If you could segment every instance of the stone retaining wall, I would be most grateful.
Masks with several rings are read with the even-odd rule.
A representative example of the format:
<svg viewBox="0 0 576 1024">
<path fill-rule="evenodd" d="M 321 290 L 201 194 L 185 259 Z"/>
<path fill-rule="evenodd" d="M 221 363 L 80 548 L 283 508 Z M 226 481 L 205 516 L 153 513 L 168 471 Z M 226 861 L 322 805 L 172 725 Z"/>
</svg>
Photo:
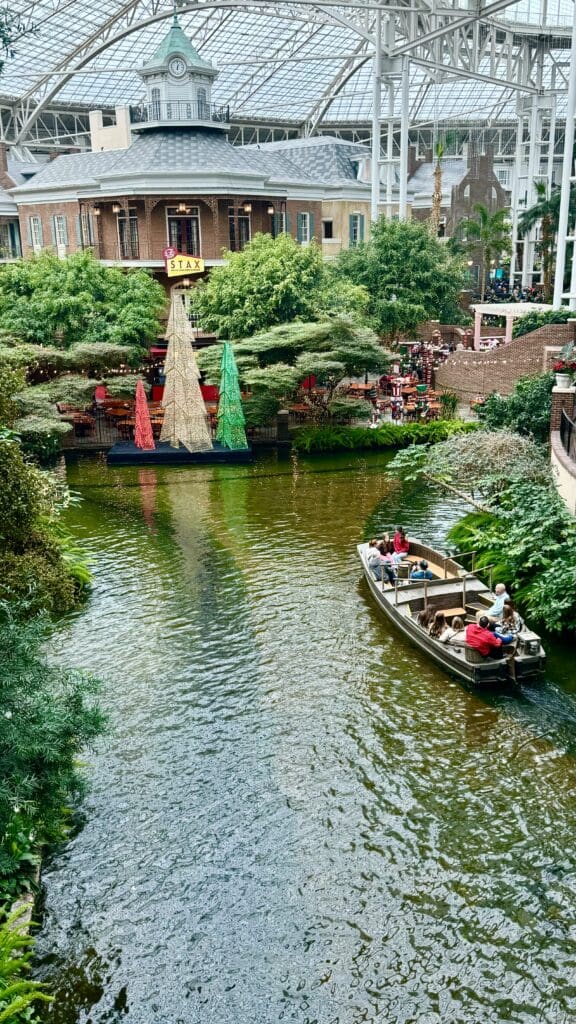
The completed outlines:
<svg viewBox="0 0 576 1024">
<path fill-rule="evenodd" d="M 477 395 L 486 396 L 496 391 L 503 395 L 510 395 L 518 378 L 540 373 L 551 368 L 560 348 L 576 338 L 574 323 L 548 325 L 515 339 L 510 343 L 492 351 L 482 352 L 471 351 L 453 352 L 436 372 L 435 381 L 437 389 L 454 391 L 463 399 L 468 400 Z"/>
</svg>

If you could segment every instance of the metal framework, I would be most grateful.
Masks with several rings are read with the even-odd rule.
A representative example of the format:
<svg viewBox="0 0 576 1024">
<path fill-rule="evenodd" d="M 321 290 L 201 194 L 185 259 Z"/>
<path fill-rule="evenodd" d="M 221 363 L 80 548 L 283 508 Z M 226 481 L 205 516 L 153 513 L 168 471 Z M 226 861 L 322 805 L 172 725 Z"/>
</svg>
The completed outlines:
<svg viewBox="0 0 576 1024">
<path fill-rule="evenodd" d="M 143 88 L 136 71 L 154 50 L 176 6 L 183 27 L 199 51 L 221 71 L 213 91 L 214 101 L 231 107 L 234 121 L 233 138 L 240 142 L 265 141 L 328 130 L 372 144 L 372 212 L 378 209 L 383 183 L 388 211 L 396 195 L 400 216 L 405 216 L 408 144 L 430 151 L 438 135 L 439 125 L 455 125 L 461 136 L 476 121 L 495 150 L 495 158 L 514 165 L 512 177 L 512 222 L 535 198 L 535 182 L 541 181 L 549 188 L 557 174 L 568 107 L 569 136 L 572 130 L 575 50 L 571 50 L 575 7 L 573 0 L 296 0 L 88 0 L 13 0 L 9 8 L 20 17 L 25 33 L 3 70 L 2 90 L 10 96 L 0 102 L 0 138 L 26 150 L 49 142 L 67 146 L 87 140 L 87 110 L 139 102 Z M 522 283 L 531 283 L 537 240 L 533 233 L 523 241 Z"/>
</svg>

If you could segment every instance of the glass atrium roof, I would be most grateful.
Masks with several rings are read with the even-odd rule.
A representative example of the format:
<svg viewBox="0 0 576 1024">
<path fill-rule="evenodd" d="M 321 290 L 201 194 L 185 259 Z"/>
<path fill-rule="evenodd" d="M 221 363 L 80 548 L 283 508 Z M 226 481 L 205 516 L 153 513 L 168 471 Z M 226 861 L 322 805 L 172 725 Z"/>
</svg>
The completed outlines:
<svg viewBox="0 0 576 1024">
<path fill-rule="evenodd" d="M 338 4 L 323 0 L 280 0 L 276 3 L 260 0 L 231 7 L 229 0 L 200 0 L 194 5 L 184 0 L 179 5 L 179 22 L 202 57 L 211 61 L 220 73 L 213 88 L 213 101 L 230 105 L 233 118 L 300 123 L 314 117 L 315 122 L 367 122 L 372 112 L 371 62 L 375 0 L 347 0 Z M 168 30 L 173 4 L 165 0 L 14 0 L 8 6 L 32 32 L 17 41 L 15 57 L 6 62 L 0 85 L 1 94 L 24 98 L 29 110 L 41 101 L 110 106 L 140 102 L 145 89 L 136 72 L 152 54 Z M 475 77 L 458 77 L 454 63 L 449 73 L 442 70 L 449 60 L 444 51 L 424 50 L 420 39 L 426 36 L 426 25 L 418 20 L 429 16 L 430 4 L 422 0 L 389 0 L 398 20 L 397 45 L 412 41 L 410 73 L 411 123 L 459 120 L 513 119 L 517 100 L 510 80 L 500 83 L 501 73 L 489 53 L 475 65 Z M 545 89 L 564 90 L 569 56 L 569 40 L 574 8 L 572 0 L 524 0 L 511 4 L 486 2 L 501 8 L 492 19 L 506 29 L 509 48 L 519 47 L 521 38 L 546 34 L 552 49 L 544 52 L 542 81 Z M 464 0 L 435 0 L 444 11 L 449 7 L 459 16 L 471 14 Z M 393 116 L 399 116 L 399 95 L 395 95 Z M 559 94 L 557 112 L 562 116 L 563 94 Z M 389 111 L 385 94 L 382 113 Z M 417 14 L 405 16 L 402 7 Z"/>
</svg>

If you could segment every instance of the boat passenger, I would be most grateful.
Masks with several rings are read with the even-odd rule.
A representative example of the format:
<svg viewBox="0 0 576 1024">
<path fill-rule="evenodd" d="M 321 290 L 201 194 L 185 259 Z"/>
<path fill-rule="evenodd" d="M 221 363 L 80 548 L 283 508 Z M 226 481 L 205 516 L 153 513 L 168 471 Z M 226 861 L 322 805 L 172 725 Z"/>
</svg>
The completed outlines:
<svg viewBox="0 0 576 1024">
<path fill-rule="evenodd" d="M 521 616 L 517 613 L 511 600 L 505 600 L 502 616 L 496 625 L 496 630 L 498 634 L 502 633 L 511 634 L 515 637 L 523 628 L 524 624 Z"/>
<path fill-rule="evenodd" d="M 368 566 L 375 578 L 379 581 L 382 579 L 380 567 L 381 562 L 380 553 L 378 549 L 378 539 L 373 539 L 369 541 L 367 553 L 366 557 Z"/>
<path fill-rule="evenodd" d="M 454 630 L 447 621 L 443 611 L 437 611 L 435 615 L 433 623 L 430 629 L 430 636 L 433 638 L 438 640 L 443 643 L 447 643 L 454 634 Z"/>
<path fill-rule="evenodd" d="M 466 627 L 465 638 L 468 646 L 477 650 L 484 656 L 488 656 L 497 657 L 501 656 L 503 646 L 505 642 L 502 638 L 498 637 L 489 629 L 490 621 L 486 615 L 482 615 L 477 623 L 471 623 Z"/>
<path fill-rule="evenodd" d="M 394 549 L 397 554 L 404 555 L 408 554 L 409 550 L 409 542 L 404 531 L 403 527 L 399 526 L 394 535 L 393 541 Z"/>
<path fill-rule="evenodd" d="M 428 562 L 422 558 L 418 564 L 420 568 L 414 568 L 410 574 L 410 580 L 430 580 L 434 579 L 432 571 L 428 568 Z"/>
<path fill-rule="evenodd" d="M 461 617 L 455 616 L 452 621 L 452 635 L 447 639 L 451 643 L 462 643 L 465 639 L 465 622 Z"/>
<path fill-rule="evenodd" d="M 396 573 L 394 557 L 388 550 L 388 545 L 382 542 L 378 545 L 378 549 L 380 557 L 380 564 L 381 572 L 387 577 L 389 582 L 393 584 L 396 578 Z"/>
<path fill-rule="evenodd" d="M 434 609 L 430 606 L 426 606 L 417 614 L 416 619 L 417 623 L 424 629 L 428 631 L 434 620 Z"/>
<path fill-rule="evenodd" d="M 505 584 L 499 583 L 494 587 L 495 599 L 493 603 L 483 614 L 487 615 L 489 619 L 495 622 L 502 616 L 504 604 L 505 601 L 510 601 L 510 597 L 507 592 Z"/>
</svg>

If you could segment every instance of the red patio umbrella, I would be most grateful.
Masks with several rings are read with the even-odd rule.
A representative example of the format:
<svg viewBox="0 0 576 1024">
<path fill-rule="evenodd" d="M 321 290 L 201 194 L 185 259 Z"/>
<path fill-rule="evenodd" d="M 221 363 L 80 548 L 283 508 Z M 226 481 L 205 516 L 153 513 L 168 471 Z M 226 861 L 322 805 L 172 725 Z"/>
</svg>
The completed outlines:
<svg viewBox="0 0 576 1024">
<path fill-rule="evenodd" d="M 149 411 L 145 392 L 143 382 L 138 379 L 136 390 L 135 417 L 135 425 L 134 438 L 135 444 L 138 448 L 146 450 L 154 450 L 155 446 L 150 419 Z"/>
</svg>

